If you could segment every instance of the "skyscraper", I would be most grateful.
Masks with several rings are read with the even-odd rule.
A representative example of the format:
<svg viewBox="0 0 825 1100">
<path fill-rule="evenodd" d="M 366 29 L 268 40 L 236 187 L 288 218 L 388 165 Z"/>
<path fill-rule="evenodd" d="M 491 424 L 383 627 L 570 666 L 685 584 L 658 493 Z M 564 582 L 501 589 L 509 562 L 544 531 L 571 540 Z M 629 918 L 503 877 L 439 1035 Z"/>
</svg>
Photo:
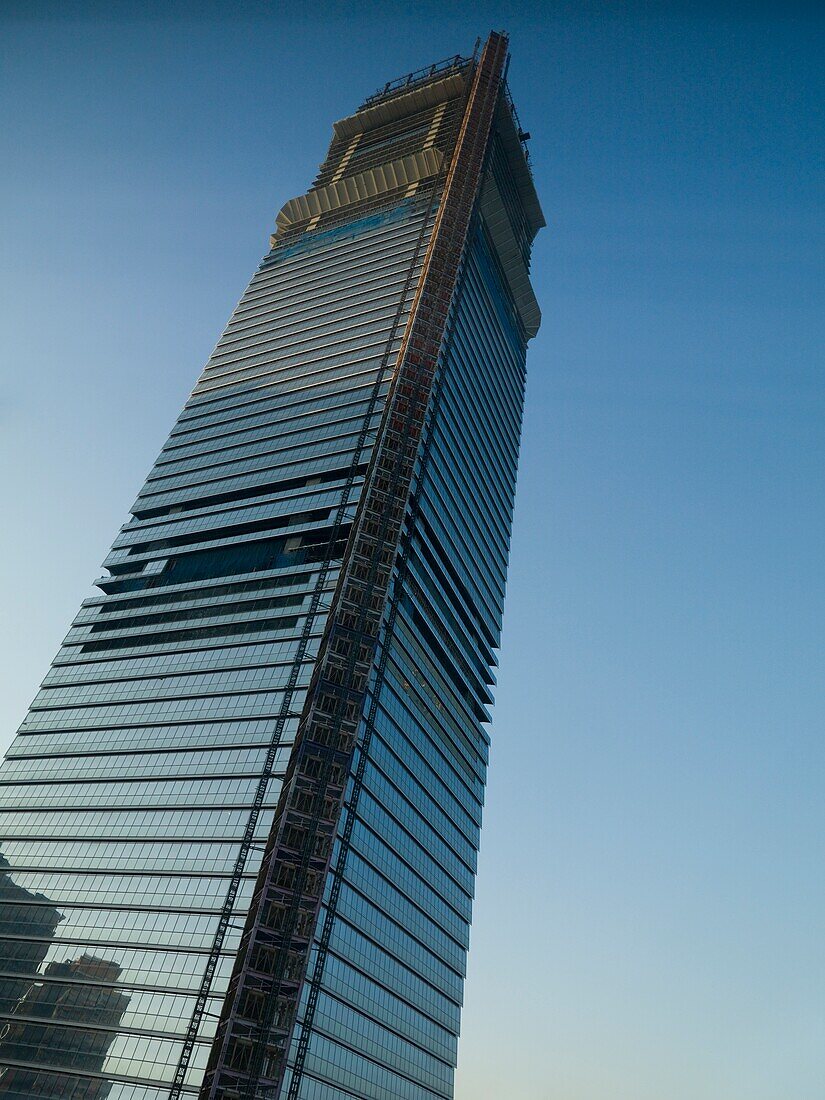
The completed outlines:
<svg viewBox="0 0 825 1100">
<path fill-rule="evenodd" d="M 524 388 L 526 347 L 540 320 L 529 278 L 530 243 L 543 223 L 519 124 L 505 82 L 507 38 L 494 33 L 473 57 L 454 57 L 388 84 L 335 126 L 329 152 L 311 188 L 281 209 L 270 249 L 238 305 L 113 544 L 95 595 L 84 602 L 0 770 L 0 829 L 7 886 L 0 896 L 0 960 L 23 960 L 0 975 L 13 992 L 0 1013 L 0 1091 L 46 1097 L 164 1100 L 182 1097 L 302 1100 L 430 1100 L 451 1097 L 487 756 L 490 689 L 501 622 Z"/>
</svg>

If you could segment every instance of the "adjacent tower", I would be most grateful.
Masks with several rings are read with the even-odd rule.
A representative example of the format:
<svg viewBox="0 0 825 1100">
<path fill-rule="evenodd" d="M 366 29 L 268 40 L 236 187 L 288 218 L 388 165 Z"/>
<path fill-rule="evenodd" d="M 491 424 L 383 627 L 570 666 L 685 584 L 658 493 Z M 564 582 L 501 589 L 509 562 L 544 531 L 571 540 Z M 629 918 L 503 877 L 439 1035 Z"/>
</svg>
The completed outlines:
<svg viewBox="0 0 825 1100">
<path fill-rule="evenodd" d="M 335 126 L 330 150 L 311 189 L 282 207 L 273 239 L 112 547 L 95 595 L 84 602 L 0 771 L 3 889 L 0 893 L 0 1095 L 125 1100 L 433 1100 L 451 1097 L 487 755 L 490 688 L 501 622 L 525 378 L 525 349 L 540 320 L 529 278 L 530 245 L 543 220 L 517 119 L 506 86 L 507 38 L 493 33 L 472 59 L 457 56 L 388 84 Z"/>
</svg>

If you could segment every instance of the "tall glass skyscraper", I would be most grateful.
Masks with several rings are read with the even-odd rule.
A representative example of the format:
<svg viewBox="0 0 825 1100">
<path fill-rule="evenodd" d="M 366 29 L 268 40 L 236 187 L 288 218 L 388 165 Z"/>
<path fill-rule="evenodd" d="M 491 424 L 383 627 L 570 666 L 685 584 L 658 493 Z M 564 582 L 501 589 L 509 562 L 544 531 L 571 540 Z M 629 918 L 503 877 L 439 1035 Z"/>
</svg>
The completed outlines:
<svg viewBox="0 0 825 1100">
<path fill-rule="evenodd" d="M 288 1100 L 433 1100 L 451 1097 L 487 756 L 490 688 L 501 623 L 528 345 L 540 319 L 528 275 L 531 242 L 543 223 L 520 128 L 505 83 L 507 38 L 494 33 L 473 57 L 454 57 L 388 84 L 335 126 L 328 154 L 311 189 L 282 207 L 268 253 L 243 296 L 116 538 L 93 596 L 83 603 L 0 771 L 0 1100 L 171 1100 L 182 1097 Z"/>
</svg>

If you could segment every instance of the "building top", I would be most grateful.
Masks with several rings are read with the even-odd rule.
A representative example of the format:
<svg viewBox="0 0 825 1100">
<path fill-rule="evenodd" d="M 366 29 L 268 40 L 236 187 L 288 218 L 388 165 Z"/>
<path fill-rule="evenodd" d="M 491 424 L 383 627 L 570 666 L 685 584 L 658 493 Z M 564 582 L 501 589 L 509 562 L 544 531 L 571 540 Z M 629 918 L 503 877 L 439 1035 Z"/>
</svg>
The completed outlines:
<svg viewBox="0 0 825 1100">
<path fill-rule="evenodd" d="M 462 123 L 467 92 L 475 70 L 476 58 L 457 55 L 392 81 L 364 101 L 356 112 L 335 122 L 328 154 L 308 192 L 287 201 L 278 214 L 271 246 L 295 240 L 308 230 L 329 228 L 351 219 L 436 190 L 446 174 Z M 530 246 L 538 230 L 546 224 L 536 191 L 525 143 L 530 136 L 523 131 L 508 90 L 503 82 L 493 130 L 490 163 L 480 197 L 480 208 L 528 338 L 536 333 L 541 314 L 529 280 Z"/>
</svg>

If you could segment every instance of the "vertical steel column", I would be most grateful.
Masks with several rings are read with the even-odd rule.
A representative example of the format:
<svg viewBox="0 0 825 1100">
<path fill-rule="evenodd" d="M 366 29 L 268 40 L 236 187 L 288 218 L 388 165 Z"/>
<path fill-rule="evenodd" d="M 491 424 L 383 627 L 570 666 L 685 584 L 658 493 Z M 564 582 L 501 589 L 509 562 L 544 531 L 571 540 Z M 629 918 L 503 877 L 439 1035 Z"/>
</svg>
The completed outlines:
<svg viewBox="0 0 825 1100">
<path fill-rule="evenodd" d="M 239 951 L 201 1091 L 201 1100 L 248 1100 L 277 1097 L 283 1084 L 290 1038 L 293 1031 L 361 723 L 436 370 L 478 190 L 504 71 L 507 36 L 491 33 L 476 66 L 468 100 L 402 344 L 390 392 L 337 585 Z"/>
</svg>

